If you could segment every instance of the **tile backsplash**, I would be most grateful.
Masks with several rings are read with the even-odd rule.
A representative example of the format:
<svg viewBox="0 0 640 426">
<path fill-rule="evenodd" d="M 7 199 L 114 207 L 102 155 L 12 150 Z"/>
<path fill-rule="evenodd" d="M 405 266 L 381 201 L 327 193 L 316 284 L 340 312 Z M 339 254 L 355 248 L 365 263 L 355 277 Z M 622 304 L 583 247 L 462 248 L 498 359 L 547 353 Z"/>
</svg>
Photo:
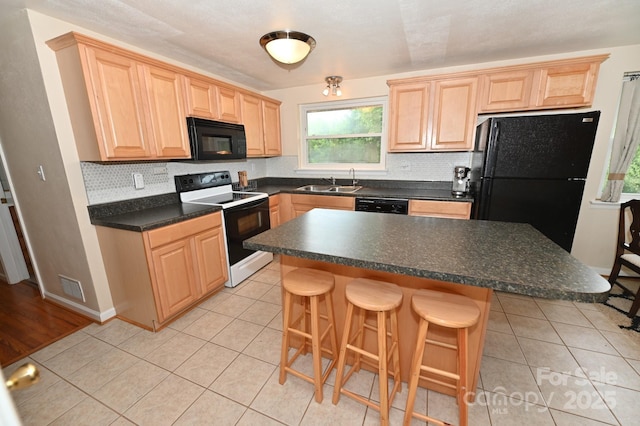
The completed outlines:
<svg viewBox="0 0 640 426">
<path fill-rule="evenodd" d="M 237 171 L 247 170 L 249 180 L 267 177 L 289 177 L 302 178 L 311 174 L 297 169 L 298 163 L 297 156 L 284 156 L 265 159 L 254 159 L 220 162 L 142 162 L 102 163 L 80 162 L 88 199 L 90 205 L 175 192 L 174 176 L 179 175 L 212 171 L 229 170 L 235 183 L 238 179 Z M 450 153 L 396 154 L 387 155 L 387 172 L 357 172 L 357 177 L 363 179 L 447 181 L 452 179 L 453 167 L 459 165 L 469 165 L 471 156 L 469 152 Z M 135 190 L 133 182 L 133 173 L 139 173 L 143 176 L 144 188 Z M 323 173 L 314 173 L 316 177 L 320 175 L 333 176 L 337 178 L 348 177 L 346 172 L 329 172 Z"/>
</svg>

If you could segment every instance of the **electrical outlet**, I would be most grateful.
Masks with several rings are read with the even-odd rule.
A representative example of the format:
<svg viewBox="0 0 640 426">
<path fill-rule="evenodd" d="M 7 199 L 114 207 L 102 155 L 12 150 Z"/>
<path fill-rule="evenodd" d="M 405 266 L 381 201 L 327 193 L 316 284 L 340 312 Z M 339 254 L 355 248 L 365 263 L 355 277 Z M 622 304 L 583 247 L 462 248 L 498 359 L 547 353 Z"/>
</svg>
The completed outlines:
<svg viewBox="0 0 640 426">
<path fill-rule="evenodd" d="M 400 169 L 404 171 L 410 171 L 411 169 L 410 163 L 406 162 L 402 162 L 400 166 Z"/>
<path fill-rule="evenodd" d="M 161 167 L 157 166 L 159 167 L 153 167 L 153 174 L 156 175 L 167 174 L 168 172 L 166 167 Z"/>
<path fill-rule="evenodd" d="M 142 174 L 140 173 L 133 173 L 133 177 L 134 187 L 136 189 L 140 189 L 144 188 L 144 179 Z"/>
</svg>

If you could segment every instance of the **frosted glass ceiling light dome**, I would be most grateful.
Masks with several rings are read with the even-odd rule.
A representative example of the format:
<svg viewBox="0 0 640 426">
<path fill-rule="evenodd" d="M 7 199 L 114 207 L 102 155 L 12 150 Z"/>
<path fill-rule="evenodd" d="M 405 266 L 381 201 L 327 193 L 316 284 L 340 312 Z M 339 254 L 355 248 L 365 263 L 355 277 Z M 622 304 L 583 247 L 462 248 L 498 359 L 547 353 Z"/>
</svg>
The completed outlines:
<svg viewBox="0 0 640 426">
<path fill-rule="evenodd" d="M 314 38 L 306 34 L 295 31 L 276 31 L 263 35 L 260 40 L 260 44 L 272 58 L 279 62 L 286 64 L 294 64 L 303 60 L 311 52 L 317 43 Z"/>
</svg>

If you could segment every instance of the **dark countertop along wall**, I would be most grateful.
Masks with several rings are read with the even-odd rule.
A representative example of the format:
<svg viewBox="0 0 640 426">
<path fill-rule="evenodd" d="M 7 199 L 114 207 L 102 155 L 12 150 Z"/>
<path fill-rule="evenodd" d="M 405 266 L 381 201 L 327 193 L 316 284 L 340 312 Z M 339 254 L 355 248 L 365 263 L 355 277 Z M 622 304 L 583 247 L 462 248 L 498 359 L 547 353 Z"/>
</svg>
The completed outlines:
<svg viewBox="0 0 640 426">
<path fill-rule="evenodd" d="M 187 204 L 181 204 L 178 193 L 169 193 L 160 195 L 88 206 L 91 223 L 98 226 L 110 227 L 140 232 L 146 231 L 222 210 L 219 206 L 210 206 Z M 262 178 L 250 182 L 251 189 L 235 189 L 252 192 L 265 192 L 271 196 L 281 193 L 289 193 L 360 197 L 403 198 L 448 201 L 460 201 L 473 202 L 472 196 L 454 197 L 451 193 L 451 182 L 397 181 L 369 180 L 362 180 L 357 184 L 364 187 L 355 193 L 324 193 L 295 191 L 298 187 L 309 184 L 329 184 L 321 179 L 291 178 Z M 351 185 L 351 180 L 337 179 L 336 184 Z"/>
<path fill-rule="evenodd" d="M 434 218 L 322 209 L 315 209 L 299 217 L 249 239 L 243 243 L 246 248 L 350 266 L 487 288 L 513 293 L 545 298 L 589 302 L 601 302 L 607 299 L 610 286 L 607 281 L 590 268 L 580 262 L 528 224 Z"/>
</svg>

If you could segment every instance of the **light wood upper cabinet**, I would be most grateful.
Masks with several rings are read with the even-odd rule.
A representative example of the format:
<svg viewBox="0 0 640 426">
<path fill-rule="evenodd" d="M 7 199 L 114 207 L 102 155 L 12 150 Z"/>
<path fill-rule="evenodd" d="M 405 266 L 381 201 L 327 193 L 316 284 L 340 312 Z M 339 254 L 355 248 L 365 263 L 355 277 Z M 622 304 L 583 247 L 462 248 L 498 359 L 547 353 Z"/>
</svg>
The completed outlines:
<svg viewBox="0 0 640 426">
<path fill-rule="evenodd" d="M 442 75 L 433 75 L 386 81 L 389 87 L 389 152 L 467 151 L 473 149 L 477 114 L 515 111 L 538 110 L 557 108 L 587 107 L 592 105 L 599 66 L 609 55 L 593 56 L 454 73 Z"/>
<path fill-rule="evenodd" d="M 217 92 L 217 87 L 209 82 L 189 76 L 185 77 L 186 103 L 186 109 L 187 115 L 208 119 L 219 119 Z"/>
<path fill-rule="evenodd" d="M 280 115 L 280 103 L 278 102 L 268 101 L 263 99 L 262 107 L 263 111 L 263 122 L 264 140 L 265 156 L 280 156 L 282 153 L 281 132 Z"/>
<path fill-rule="evenodd" d="M 599 55 L 586 57 L 529 64 L 478 71 L 481 81 L 479 113 L 539 110 L 582 107 L 588 107 L 592 105 L 600 63 L 607 59 L 609 55 Z"/>
<path fill-rule="evenodd" d="M 183 101 L 184 97 L 182 76 L 172 71 L 146 64 L 142 66 L 148 103 L 149 115 L 155 149 L 155 158 L 189 158 L 191 155 Z"/>
<path fill-rule="evenodd" d="M 248 131 L 252 134 L 251 141 L 256 144 L 256 152 L 248 155 L 261 157 L 281 155 L 279 102 L 231 85 L 80 34 L 71 32 L 46 42 L 56 53 L 79 156 L 81 161 L 152 160 L 185 159 L 191 156 L 186 117 L 191 116 L 242 124 L 241 97 L 257 99 L 259 110 L 246 112 Z M 254 106 L 245 105 L 249 110 Z"/>
<path fill-rule="evenodd" d="M 81 160 L 102 160 L 147 158 L 153 156 L 152 149 L 151 130 L 146 115 L 137 62 L 105 50 L 87 46 L 79 45 L 77 51 L 65 51 L 63 56 L 58 58 L 63 72 L 63 82 L 68 101 L 76 139 L 82 143 L 78 148 Z M 87 103 L 89 108 L 82 110 Z M 87 117 L 87 112 L 91 112 L 91 116 Z M 79 87 L 84 81 L 84 88 Z"/>
<path fill-rule="evenodd" d="M 538 107 L 566 107 L 592 105 L 595 88 L 595 84 L 599 68 L 600 62 L 586 62 L 582 63 L 545 67 L 539 71 L 539 85 L 535 105 Z"/>
<path fill-rule="evenodd" d="M 222 87 L 217 87 L 217 93 L 219 113 L 218 118 L 223 121 L 237 123 L 241 122 L 240 103 L 240 96 L 238 92 L 232 88 Z"/>
<path fill-rule="evenodd" d="M 409 216 L 422 216 L 461 219 L 469 219 L 471 211 L 472 203 L 468 202 L 425 200 L 409 200 Z"/>
<path fill-rule="evenodd" d="M 190 154 L 184 111 L 183 84 L 177 72 L 146 62 L 143 58 L 75 33 L 70 33 L 52 40 L 48 44 L 56 53 L 80 158 L 86 161 L 133 160 L 188 158 Z"/>
<path fill-rule="evenodd" d="M 430 140 L 430 149 L 434 151 L 452 151 L 469 150 L 473 148 L 473 144 L 477 118 L 477 77 L 456 79 L 440 80 L 434 81 L 434 102 L 432 124 L 432 130 Z"/>
<path fill-rule="evenodd" d="M 247 156 L 252 157 L 264 157 L 281 155 L 280 119 L 279 104 L 247 93 L 240 93 L 240 99 L 242 122 L 244 124 L 247 141 Z"/>
<path fill-rule="evenodd" d="M 481 76 L 481 92 L 480 97 L 481 101 L 480 110 L 483 112 L 498 112 L 508 110 L 516 110 L 529 108 L 534 74 L 534 70 L 516 70 L 514 71 L 488 73 Z"/>
<path fill-rule="evenodd" d="M 446 79 L 430 81 L 417 81 L 390 83 L 390 133 L 389 152 L 456 151 L 467 150 L 472 147 L 477 113 L 477 77 Z"/>
<path fill-rule="evenodd" d="M 415 83 L 390 85 L 390 130 L 389 151 L 393 152 L 412 151 L 421 151 L 427 149 L 427 139 L 429 106 L 430 102 L 430 82 L 419 82 Z"/>
</svg>

